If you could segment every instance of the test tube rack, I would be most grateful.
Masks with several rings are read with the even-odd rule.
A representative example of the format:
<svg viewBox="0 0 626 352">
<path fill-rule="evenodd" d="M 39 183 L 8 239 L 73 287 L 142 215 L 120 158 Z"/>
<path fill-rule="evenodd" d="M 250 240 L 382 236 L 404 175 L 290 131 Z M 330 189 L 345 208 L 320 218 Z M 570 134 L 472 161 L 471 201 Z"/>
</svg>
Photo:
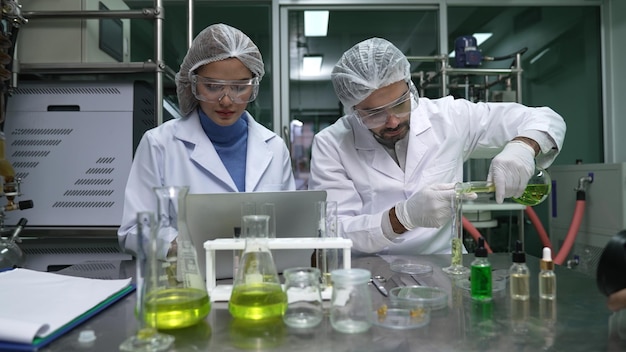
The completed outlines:
<svg viewBox="0 0 626 352">
<path fill-rule="evenodd" d="M 220 238 L 204 242 L 204 246 L 206 253 L 206 282 L 207 290 L 212 301 L 229 301 L 233 285 L 217 285 L 215 269 L 216 268 L 215 255 L 215 250 L 243 250 L 245 246 L 245 239 Z M 351 254 L 352 240 L 338 237 L 320 238 L 311 237 L 309 238 L 274 238 L 268 239 L 268 245 L 270 250 L 275 249 L 343 249 L 343 267 L 347 269 L 351 268 Z M 322 290 L 322 299 L 330 299 L 331 287 Z"/>
</svg>

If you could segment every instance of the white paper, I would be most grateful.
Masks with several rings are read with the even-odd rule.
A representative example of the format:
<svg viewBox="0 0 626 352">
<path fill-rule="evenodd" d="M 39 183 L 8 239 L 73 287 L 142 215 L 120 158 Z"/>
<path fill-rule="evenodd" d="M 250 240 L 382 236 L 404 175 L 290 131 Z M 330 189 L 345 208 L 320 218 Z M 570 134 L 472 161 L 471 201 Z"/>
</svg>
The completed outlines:
<svg viewBox="0 0 626 352">
<path fill-rule="evenodd" d="M 3 302 L 0 311 L 0 340 L 21 343 L 32 343 L 35 337 L 45 337 L 120 291 L 129 285 L 131 279 L 115 280 L 107 280 L 83 278 L 19 268 L 0 273 L 0 302 Z"/>
</svg>

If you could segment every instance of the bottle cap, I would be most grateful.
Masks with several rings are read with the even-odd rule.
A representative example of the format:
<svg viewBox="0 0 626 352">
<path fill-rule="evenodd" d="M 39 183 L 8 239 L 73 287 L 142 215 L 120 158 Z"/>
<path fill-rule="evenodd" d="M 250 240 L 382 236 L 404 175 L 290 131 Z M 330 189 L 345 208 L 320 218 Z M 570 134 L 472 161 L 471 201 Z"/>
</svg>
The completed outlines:
<svg viewBox="0 0 626 352">
<path fill-rule="evenodd" d="M 512 261 L 515 263 L 525 263 L 526 261 L 525 254 L 523 250 L 522 249 L 522 244 L 520 240 L 516 240 L 515 250 L 512 255 Z"/>
<path fill-rule="evenodd" d="M 544 247 L 543 250 L 542 254 L 542 258 L 540 262 L 540 269 L 543 270 L 553 270 L 554 268 L 554 264 L 552 260 L 551 251 L 552 250 L 548 247 Z"/>
<path fill-rule="evenodd" d="M 480 237 L 478 241 L 478 245 L 475 251 L 475 257 L 487 257 L 487 251 L 484 245 L 484 238 L 482 237 Z"/>
</svg>

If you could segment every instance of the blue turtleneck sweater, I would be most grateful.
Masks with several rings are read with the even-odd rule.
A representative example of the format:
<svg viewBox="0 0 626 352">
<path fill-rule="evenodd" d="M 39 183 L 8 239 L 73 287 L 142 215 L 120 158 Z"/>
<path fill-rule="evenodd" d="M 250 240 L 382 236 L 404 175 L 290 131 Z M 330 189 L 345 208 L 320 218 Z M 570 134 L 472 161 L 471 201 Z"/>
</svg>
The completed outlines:
<svg viewBox="0 0 626 352">
<path fill-rule="evenodd" d="M 244 193 L 245 189 L 245 176 L 247 147 L 248 125 L 248 120 L 246 111 L 233 125 L 227 126 L 221 126 L 216 124 L 200 109 L 198 109 L 201 123 L 203 130 L 212 142 L 217 152 L 239 191 Z"/>
</svg>

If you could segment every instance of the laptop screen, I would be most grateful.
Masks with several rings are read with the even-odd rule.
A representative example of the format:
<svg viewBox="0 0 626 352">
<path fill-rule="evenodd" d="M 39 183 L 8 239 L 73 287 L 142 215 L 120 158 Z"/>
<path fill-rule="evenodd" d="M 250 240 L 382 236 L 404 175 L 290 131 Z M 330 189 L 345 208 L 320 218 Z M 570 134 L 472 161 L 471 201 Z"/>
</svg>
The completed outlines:
<svg viewBox="0 0 626 352">
<path fill-rule="evenodd" d="M 198 264 L 203 275 L 206 279 L 206 254 L 203 246 L 205 241 L 220 238 L 233 238 L 236 232 L 241 229 L 241 221 L 242 215 L 250 213 L 252 207 L 260 214 L 265 204 L 273 204 L 274 213 L 273 226 L 275 230 L 275 236 L 279 238 L 300 237 L 318 237 L 317 202 L 326 200 L 326 191 L 314 190 L 302 190 L 300 191 L 211 193 L 207 194 L 187 194 L 186 201 L 187 224 L 198 255 Z M 311 249 L 304 250 L 273 250 L 272 254 L 278 271 L 282 272 L 285 268 L 300 266 L 311 266 Z M 233 253 L 229 251 L 216 251 L 216 279 L 233 278 Z"/>
</svg>

